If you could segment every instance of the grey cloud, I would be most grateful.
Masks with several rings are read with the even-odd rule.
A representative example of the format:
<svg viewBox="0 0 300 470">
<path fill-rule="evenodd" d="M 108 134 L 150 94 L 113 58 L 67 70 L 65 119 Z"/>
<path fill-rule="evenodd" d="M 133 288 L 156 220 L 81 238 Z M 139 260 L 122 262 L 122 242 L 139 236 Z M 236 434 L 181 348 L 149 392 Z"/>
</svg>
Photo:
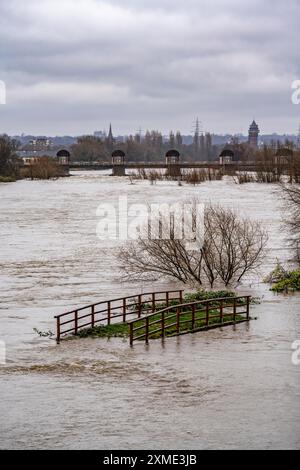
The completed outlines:
<svg viewBox="0 0 300 470">
<path fill-rule="evenodd" d="M 8 105 L 0 108 L 0 126 L 6 132 L 66 133 L 78 134 L 104 127 L 111 119 L 119 132 L 134 132 L 139 125 L 161 129 L 180 128 L 184 132 L 190 131 L 192 121 L 197 114 L 203 120 L 206 128 L 212 131 L 240 131 L 241 127 L 246 128 L 253 115 L 265 122 L 260 125 L 267 131 L 295 131 L 300 120 L 300 107 L 292 106 L 290 100 L 292 79 L 300 78 L 298 55 L 300 6 L 298 1 L 255 0 L 251 2 L 232 0 L 188 0 L 184 1 L 170 0 L 102 0 L 36 0 L 4 2 L 0 0 L 0 79 L 5 80 L 8 88 Z"/>
</svg>

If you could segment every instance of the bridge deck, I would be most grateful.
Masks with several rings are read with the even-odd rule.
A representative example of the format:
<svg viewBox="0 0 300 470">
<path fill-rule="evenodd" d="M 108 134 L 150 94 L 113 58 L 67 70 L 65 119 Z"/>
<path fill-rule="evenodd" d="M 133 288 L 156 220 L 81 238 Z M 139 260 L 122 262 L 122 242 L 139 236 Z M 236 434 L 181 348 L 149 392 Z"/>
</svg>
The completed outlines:
<svg viewBox="0 0 300 470">
<path fill-rule="evenodd" d="M 177 335 L 202 329 L 206 329 L 250 320 L 249 312 L 250 302 L 250 296 L 230 297 L 195 301 L 184 304 L 183 290 L 176 290 L 172 291 L 154 292 L 140 294 L 101 302 L 72 310 L 56 316 L 57 328 L 56 340 L 58 344 L 64 336 L 72 334 L 77 335 L 80 330 L 94 327 L 99 325 L 108 326 L 115 323 L 128 324 L 130 344 L 137 340 L 144 340 L 147 344 L 150 338 L 164 337 L 170 335 Z"/>
<path fill-rule="evenodd" d="M 246 164 L 242 163 L 234 163 L 222 165 L 218 162 L 183 162 L 173 165 L 184 169 L 220 169 L 224 167 L 233 169 L 248 170 L 255 169 L 255 163 L 249 163 Z M 70 170 L 77 170 L 81 169 L 88 170 L 109 170 L 113 168 L 113 165 L 109 163 L 94 163 L 76 162 L 70 164 Z M 126 169 L 168 169 L 171 165 L 167 165 L 166 163 L 154 162 L 156 163 L 140 162 L 128 162 L 124 165 Z"/>
</svg>

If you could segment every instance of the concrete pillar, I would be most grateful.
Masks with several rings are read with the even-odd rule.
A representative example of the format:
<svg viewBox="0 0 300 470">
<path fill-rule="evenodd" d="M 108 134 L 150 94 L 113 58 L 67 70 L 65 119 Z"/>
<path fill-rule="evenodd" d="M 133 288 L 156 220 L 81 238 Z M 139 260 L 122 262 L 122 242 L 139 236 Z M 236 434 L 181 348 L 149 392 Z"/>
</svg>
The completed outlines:
<svg viewBox="0 0 300 470">
<path fill-rule="evenodd" d="M 112 164 L 113 170 L 112 175 L 115 176 L 124 176 L 126 175 L 125 158 L 125 153 L 121 150 L 115 150 L 112 154 Z"/>
<path fill-rule="evenodd" d="M 169 150 L 166 154 L 166 160 L 167 170 L 166 175 L 171 178 L 177 179 L 177 178 L 181 177 L 180 157 L 180 153 L 176 150 Z"/>
</svg>

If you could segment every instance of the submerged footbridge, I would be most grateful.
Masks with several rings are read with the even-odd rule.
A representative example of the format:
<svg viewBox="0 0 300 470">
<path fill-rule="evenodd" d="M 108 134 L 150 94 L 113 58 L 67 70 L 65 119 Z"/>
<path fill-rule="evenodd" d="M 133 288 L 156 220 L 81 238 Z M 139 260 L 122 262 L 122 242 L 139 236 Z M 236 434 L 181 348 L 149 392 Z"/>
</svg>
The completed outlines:
<svg viewBox="0 0 300 470">
<path fill-rule="evenodd" d="M 250 320 L 250 296 L 215 298 L 190 302 L 185 302 L 183 290 L 171 290 L 138 294 L 120 298 L 107 300 L 72 310 L 56 316 L 56 339 L 58 344 L 64 338 L 71 335 L 78 335 L 81 330 L 98 327 L 104 327 L 123 324 L 126 328 L 131 347 L 135 341 L 143 341 L 147 344 L 150 339 L 163 338 L 239 323 Z"/>
</svg>

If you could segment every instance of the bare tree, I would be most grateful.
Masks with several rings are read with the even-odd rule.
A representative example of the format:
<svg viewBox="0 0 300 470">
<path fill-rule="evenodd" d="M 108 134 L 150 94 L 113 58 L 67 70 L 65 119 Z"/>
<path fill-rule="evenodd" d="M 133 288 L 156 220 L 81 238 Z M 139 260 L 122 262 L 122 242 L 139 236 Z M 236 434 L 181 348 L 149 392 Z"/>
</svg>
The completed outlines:
<svg viewBox="0 0 300 470">
<path fill-rule="evenodd" d="M 77 143 L 72 146 L 72 157 L 73 161 L 85 161 L 91 163 L 96 162 L 94 161 L 106 162 L 110 161 L 111 153 L 107 147 L 106 143 L 99 138 L 92 136 L 83 136 L 78 138 Z"/>
<path fill-rule="evenodd" d="M 0 138 L 0 176 L 18 176 L 18 165 L 17 158 L 15 154 L 18 144 L 16 141 L 11 139 L 6 135 L 2 135 Z"/>
<path fill-rule="evenodd" d="M 203 245 L 204 252 L 206 247 L 206 243 L 210 243 L 208 251 L 209 259 L 208 265 L 213 267 L 214 277 L 221 280 L 226 286 L 234 282 L 239 283 L 246 274 L 257 269 L 263 257 L 268 237 L 266 232 L 259 222 L 248 220 L 250 219 L 240 218 L 234 210 L 223 208 L 219 206 L 215 207 L 211 205 L 208 208 L 205 219 L 205 225 L 206 233 L 205 240 L 210 240 Z"/>
<path fill-rule="evenodd" d="M 204 243 L 196 249 L 191 249 L 186 239 L 176 239 L 174 227 L 179 221 L 172 224 L 159 223 L 159 233 L 149 235 L 148 227 L 137 240 L 126 245 L 121 249 L 119 255 L 123 267 L 129 276 L 143 276 L 154 275 L 158 277 L 163 276 L 169 276 L 186 284 L 201 285 L 208 282 L 212 288 L 217 281 L 227 286 L 233 283 L 238 283 L 247 274 L 257 269 L 263 258 L 268 237 L 266 232 L 259 223 L 241 218 L 233 210 L 210 205 L 205 209 L 204 222 Z M 196 226 L 196 231 L 201 229 Z"/>
<path fill-rule="evenodd" d="M 26 177 L 33 179 L 49 179 L 54 178 L 60 176 L 60 167 L 57 161 L 52 158 L 44 156 L 46 157 L 39 157 L 34 161 L 24 170 L 23 175 Z"/>
<path fill-rule="evenodd" d="M 154 275 L 158 277 L 165 276 L 169 276 L 178 280 L 186 284 L 193 281 L 197 284 L 202 284 L 201 275 L 201 256 L 196 258 L 190 253 L 186 249 L 185 243 L 180 240 L 146 240 L 141 238 L 136 242 L 132 242 L 121 249 L 119 254 L 124 268 L 128 275 L 136 277 Z"/>
</svg>

